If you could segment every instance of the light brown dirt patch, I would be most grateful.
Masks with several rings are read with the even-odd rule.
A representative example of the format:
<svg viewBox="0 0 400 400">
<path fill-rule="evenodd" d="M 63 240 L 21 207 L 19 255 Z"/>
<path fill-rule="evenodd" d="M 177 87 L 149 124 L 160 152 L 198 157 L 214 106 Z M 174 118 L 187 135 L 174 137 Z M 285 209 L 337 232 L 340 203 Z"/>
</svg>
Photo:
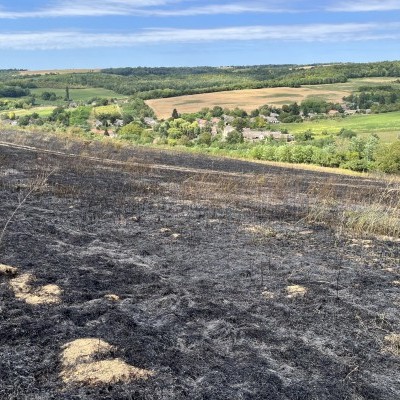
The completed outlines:
<svg viewBox="0 0 400 400">
<path fill-rule="evenodd" d="M 119 382 L 127 382 L 139 379 L 146 379 L 152 376 L 152 372 L 134 367 L 129 365 L 120 359 L 114 359 L 80 364 L 73 368 L 63 371 L 61 377 L 66 384 L 71 383 L 83 385 L 113 384 Z"/>
<path fill-rule="evenodd" d="M 115 350 L 115 347 L 102 340 L 94 338 L 88 338 L 84 339 L 79 339 L 67 344 L 63 348 L 61 359 L 63 370 L 60 375 L 61 379 L 67 384 L 87 385 L 112 384 L 119 382 L 128 382 L 139 379 L 146 379 L 153 375 L 152 371 L 137 368 L 128 364 L 119 358 L 103 360 L 96 360 L 100 357 L 105 357 Z"/>
<path fill-rule="evenodd" d="M 267 291 L 263 291 L 262 294 L 263 297 L 268 300 L 273 299 L 275 296 L 273 292 Z"/>
<path fill-rule="evenodd" d="M 292 286 L 287 286 L 286 290 L 288 294 L 287 296 L 288 298 L 303 297 L 307 293 L 307 289 L 305 287 L 298 285 L 290 285 Z"/>
<path fill-rule="evenodd" d="M 120 297 L 118 295 L 112 294 L 108 294 L 104 296 L 106 299 L 114 302 L 118 302 L 120 301 Z"/>
<path fill-rule="evenodd" d="M 252 234 L 269 238 L 277 236 L 277 234 L 273 229 L 259 225 L 245 225 L 244 227 L 244 231 Z"/>
<path fill-rule="evenodd" d="M 11 280 L 10 285 L 16 297 L 17 298 L 24 301 L 29 304 L 33 305 L 52 304 L 57 304 L 61 302 L 60 296 L 62 292 L 59 286 L 52 284 L 36 288 L 32 287 L 31 284 L 35 279 L 33 275 L 29 274 L 24 274 L 20 276 Z"/>
<path fill-rule="evenodd" d="M 11 276 L 15 276 L 18 274 L 18 270 L 17 268 L 2 264 L 0 264 L 0 275 Z"/>
<path fill-rule="evenodd" d="M 74 366 L 79 363 L 86 362 L 91 362 L 95 356 L 104 355 L 109 354 L 115 348 L 106 342 L 102 340 L 95 338 L 85 338 L 81 339 L 78 339 L 63 346 L 62 363 L 64 367 Z"/>
</svg>

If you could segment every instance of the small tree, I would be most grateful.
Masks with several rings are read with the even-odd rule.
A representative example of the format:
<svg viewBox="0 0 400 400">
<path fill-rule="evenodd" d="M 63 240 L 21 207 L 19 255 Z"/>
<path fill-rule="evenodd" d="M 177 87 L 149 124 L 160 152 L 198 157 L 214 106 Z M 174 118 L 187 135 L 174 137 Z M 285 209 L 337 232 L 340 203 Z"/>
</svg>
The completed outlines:
<svg viewBox="0 0 400 400">
<path fill-rule="evenodd" d="M 236 144 L 243 143 L 244 139 L 243 135 L 242 133 L 237 131 L 238 130 L 233 130 L 228 134 L 226 138 L 226 142 L 229 144 Z"/>
<path fill-rule="evenodd" d="M 67 85 L 66 90 L 65 99 L 63 100 L 68 101 L 70 100 L 69 88 Z"/>
<path fill-rule="evenodd" d="M 173 108 L 172 117 L 173 119 L 177 119 L 179 118 L 179 114 L 176 108 L 174 110 Z"/>
<path fill-rule="evenodd" d="M 121 128 L 118 133 L 119 137 L 124 139 L 136 141 L 140 141 L 141 137 L 145 130 L 137 123 L 133 122 Z"/>
<path fill-rule="evenodd" d="M 393 143 L 386 145 L 382 145 L 378 150 L 375 157 L 376 161 L 376 168 L 381 171 L 388 173 L 400 173 L 400 140 Z"/>
</svg>

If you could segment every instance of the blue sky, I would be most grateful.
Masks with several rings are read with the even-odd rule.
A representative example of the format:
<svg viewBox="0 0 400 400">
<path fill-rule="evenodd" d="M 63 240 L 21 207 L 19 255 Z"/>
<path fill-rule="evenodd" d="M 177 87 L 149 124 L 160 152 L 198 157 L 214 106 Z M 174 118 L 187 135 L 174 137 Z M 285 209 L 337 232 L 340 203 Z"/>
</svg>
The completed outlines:
<svg viewBox="0 0 400 400">
<path fill-rule="evenodd" d="M 120 66 L 169 66 L 274 64 L 293 63 L 301 64 L 348 61 L 361 62 L 400 59 L 400 0 L 322 0 L 318 2 L 301 0 L 202 0 L 105 0 L 101 1 L 85 0 L 0 0 L 0 68 L 52 69 L 57 68 L 90 68 Z"/>
</svg>

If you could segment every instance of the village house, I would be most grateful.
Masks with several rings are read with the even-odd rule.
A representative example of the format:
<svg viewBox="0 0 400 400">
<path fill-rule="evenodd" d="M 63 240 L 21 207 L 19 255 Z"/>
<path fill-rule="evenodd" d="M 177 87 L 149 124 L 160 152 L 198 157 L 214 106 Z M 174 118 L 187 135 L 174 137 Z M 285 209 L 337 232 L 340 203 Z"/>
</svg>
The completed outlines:
<svg viewBox="0 0 400 400">
<path fill-rule="evenodd" d="M 153 126 L 157 125 L 157 121 L 153 118 L 149 117 L 145 117 L 144 119 L 144 123 L 149 126 L 151 127 L 155 127 Z"/>
<path fill-rule="evenodd" d="M 243 131 L 243 136 L 245 140 L 250 141 L 259 141 L 270 138 L 270 139 L 279 140 L 284 140 L 288 142 L 290 142 L 294 140 L 294 136 L 287 134 L 283 134 L 282 132 L 278 131 L 262 131 L 252 130 L 249 128 L 245 128 Z"/>
<path fill-rule="evenodd" d="M 278 124 L 281 122 L 276 118 L 278 117 L 272 116 L 269 116 L 265 117 L 265 119 L 268 123 L 273 124 Z"/>
<path fill-rule="evenodd" d="M 203 129 L 206 127 L 209 122 L 210 121 L 208 121 L 204 119 L 196 119 L 197 122 L 200 128 Z"/>
<path fill-rule="evenodd" d="M 0 120 L 0 122 L 4 124 L 5 125 L 16 126 L 18 123 L 18 121 L 14 120 L 6 119 L 4 120 Z"/>
<path fill-rule="evenodd" d="M 232 123 L 235 119 L 233 116 L 225 115 L 221 116 L 223 117 L 225 123 L 228 124 Z"/>
<path fill-rule="evenodd" d="M 354 115 L 359 112 L 357 111 L 359 110 L 354 110 L 348 109 L 349 110 L 345 110 L 344 113 L 346 115 Z"/>
<path fill-rule="evenodd" d="M 235 129 L 234 127 L 230 125 L 226 125 L 224 128 L 222 135 L 223 138 L 226 138 L 228 135 L 230 133 L 236 130 Z"/>
<path fill-rule="evenodd" d="M 328 113 L 328 115 L 333 117 L 338 115 L 339 113 L 339 111 L 335 110 L 330 110 Z"/>
<path fill-rule="evenodd" d="M 103 124 L 100 120 L 96 120 L 94 124 L 96 129 L 97 129 L 103 126 Z"/>
<path fill-rule="evenodd" d="M 253 130 L 249 128 L 244 128 L 243 131 L 243 136 L 245 140 L 250 141 L 255 141 L 264 140 L 266 136 L 267 131 L 261 131 Z"/>
<path fill-rule="evenodd" d="M 114 122 L 114 126 L 119 127 L 123 127 L 124 125 L 124 121 L 122 119 L 118 119 Z"/>
</svg>

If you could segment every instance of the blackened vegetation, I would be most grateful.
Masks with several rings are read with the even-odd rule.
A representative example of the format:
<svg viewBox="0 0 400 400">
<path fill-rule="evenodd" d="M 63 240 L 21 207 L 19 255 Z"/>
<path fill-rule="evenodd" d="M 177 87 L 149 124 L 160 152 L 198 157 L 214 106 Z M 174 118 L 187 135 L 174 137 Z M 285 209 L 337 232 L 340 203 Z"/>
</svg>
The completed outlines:
<svg viewBox="0 0 400 400">
<path fill-rule="evenodd" d="M 276 168 L 242 162 L 136 149 L 123 149 L 117 154 L 106 148 L 93 150 L 100 157 L 100 149 L 110 157 L 140 161 L 143 165 L 100 162 L 11 148 L 0 147 L 1 177 L 0 185 L 1 217 L 4 222 L 15 208 L 21 196 L 43 172 L 53 171 L 46 183 L 32 194 L 11 223 L 1 244 L 1 262 L 35 274 L 38 285 L 53 283 L 63 288 L 62 303 L 54 306 L 32 307 L 15 298 L 4 277 L 0 277 L 0 399 L 396 399 L 400 398 L 399 357 L 384 351 L 384 336 L 399 331 L 399 287 L 393 284 L 399 277 L 399 243 L 387 238 L 367 240 L 353 237 L 341 227 L 306 223 L 310 207 L 328 193 L 338 199 L 350 198 L 355 202 L 382 190 L 381 182 Z M 61 346 L 73 340 L 86 337 L 99 338 L 115 346 L 116 355 L 134 366 L 154 371 L 155 375 L 148 380 L 105 387 L 65 387 L 59 377 Z M 304 296 L 287 298 L 286 287 L 290 285 L 300 285 L 308 289 Z M 156 168 L 154 164 L 180 165 L 191 170 Z M 116 294 L 122 300 L 114 303 L 105 298 L 107 294 Z"/>
</svg>

